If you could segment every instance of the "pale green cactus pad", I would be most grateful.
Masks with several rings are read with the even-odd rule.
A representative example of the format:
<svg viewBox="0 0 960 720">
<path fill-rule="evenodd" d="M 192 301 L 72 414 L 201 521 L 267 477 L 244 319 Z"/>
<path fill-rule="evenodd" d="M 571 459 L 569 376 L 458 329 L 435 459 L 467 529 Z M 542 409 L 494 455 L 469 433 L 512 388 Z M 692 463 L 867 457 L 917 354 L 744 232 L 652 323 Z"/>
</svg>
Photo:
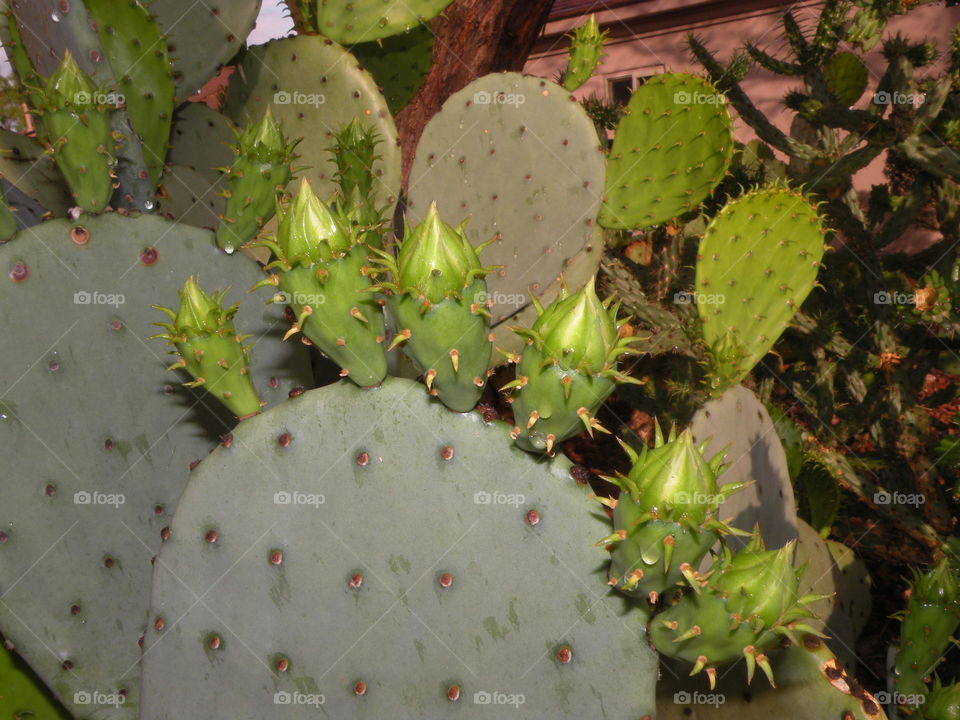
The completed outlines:
<svg viewBox="0 0 960 720">
<path fill-rule="evenodd" d="M 410 178 L 409 211 L 412 220 L 420 221 L 435 200 L 443 217 L 454 225 L 469 216 L 466 232 L 473 245 L 496 238 L 484 254 L 484 263 L 505 266 L 487 276 L 493 326 L 515 324 L 512 318 L 530 304 L 529 293 L 542 293 L 586 246 L 594 247 L 596 264 L 602 252 L 594 234 L 606 164 L 593 122 L 568 91 L 549 81 L 513 72 L 483 76 L 450 97 L 428 124 L 417 149 Z"/>
<path fill-rule="evenodd" d="M 259 268 L 244 258 L 228 258 L 215 248 L 212 234 L 149 216 L 133 218 L 110 214 L 86 219 L 82 226 L 60 219 L 29 229 L 0 248 L 0 305 L 6 340 L 0 359 L 0 464 L 0 629 L 55 693 L 79 718 L 136 718 L 140 671 L 138 639 L 146 627 L 152 561 L 194 461 L 199 460 L 236 422 L 209 397 L 180 387 L 190 377 L 166 370 L 173 361 L 160 341 L 146 339 L 161 331 L 150 323 L 164 319 L 150 304 L 177 305 L 177 291 L 195 270 L 210 288 L 231 287 L 228 302 L 244 300 L 235 325 L 259 339 L 251 352 L 255 382 L 264 400 L 273 405 L 310 378 L 298 345 L 278 341 L 286 327 L 279 310 L 244 292 L 262 276 Z M 107 699 L 123 690 L 127 693 L 123 704 L 74 702 L 76 692 Z"/>
<path fill-rule="evenodd" d="M 142 718 L 152 720 L 194 717 L 237 720 L 315 717 L 412 720 L 422 718 L 639 718 L 652 713 L 657 660 L 646 644 L 642 614 L 628 612 L 629 600 L 613 594 L 592 542 L 607 531 L 608 519 L 595 511 L 588 487 L 577 484 L 566 461 L 540 462 L 513 447 L 506 424 L 485 422 L 479 413 L 453 414 L 412 381 L 388 378 L 380 388 L 365 391 L 346 381 L 307 393 L 241 424 L 228 447 L 217 448 L 194 473 L 171 526 L 171 535 L 155 565 L 154 606 L 145 646 Z"/>
<path fill-rule="evenodd" d="M 356 59 L 342 47 L 321 36 L 298 36 L 251 47 L 245 55 L 238 71 L 232 76 L 224 104 L 224 113 L 240 125 L 261 118 L 268 104 L 287 138 L 310 138 L 298 146 L 299 165 L 307 168 L 299 175 L 308 179 L 319 197 L 327 201 L 337 189 L 336 168 L 330 148 L 334 145 L 334 136 L 357 117 L 365 128 L 374 127 L 381 142 L 377 147 L 378 159 L 373 169 L 376 180 L 374 186 L 377 207 L 391 206 L 397 201 L 400 185 L 400 155 L 396 128 L 386 102 L 370 74 L 360 68 Z"/>
<path fill-rule="evenodd" d="M 403 33 L 438 16 L 453 0 L 355 0 L 348 2 L 321 0 L 287 0 L 289 4 L 299 17 L 309 20 L 313 27 L 305 28 L 345 44 L 367 42 Z"/>
</svg>

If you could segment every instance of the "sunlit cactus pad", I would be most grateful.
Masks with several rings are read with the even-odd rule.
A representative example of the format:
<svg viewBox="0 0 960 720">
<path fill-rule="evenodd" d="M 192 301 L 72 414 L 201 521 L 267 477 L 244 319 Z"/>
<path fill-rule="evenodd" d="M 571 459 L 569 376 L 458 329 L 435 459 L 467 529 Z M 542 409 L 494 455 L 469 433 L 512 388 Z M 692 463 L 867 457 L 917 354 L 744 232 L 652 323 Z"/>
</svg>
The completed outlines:
<svg viewBox="0 0 960 720">
<path fill-rule="evenodd" d="M 245 422 L 195 470 L 156 566 L 153 611 L 144 654 L 143 719 L 150 720 L 196 717 L 237 720 L 328 717 L 377 720 L 427 718 L 639 718 L 651 713 L 657 658 L 647 647 L 642 619 L 607 587 L 607 570 L 592 544 L 609 526 L 562 459 L 545 464 L 512 447 L 506 424 L 485 422 L 480 414 L 453 414 L 411 381 L 389 378 L 380 388 L 363 390 L 346 381 L 303 395 Z"/>
<path fill-rule="evenodd" d="M 140 670 L 138 640 L 146 625 L 152 561 L 189 474 L 189 464 L 202 458 L 235 421 L 211 399 L 180 387 L 187 378 L 165 369 L 173 362 L 160 342 L 146 339 L 160 330 L 150 324 L 163 318 L 149 306 L 154 303 L 177 304 L 177 290 L 196 269 L 211 288 L 232 286 L 227 301 L 240 301 L 262 273 L 244 257 L 228 258 L 215 248 L 212 234 L 152 217 L 129 218 L 111 214 L 84 220 L 83 226 L 59 219 L 25 231 L 0 248 L 0 313 L 6 337 L 0 359 L 0 591 L 0 629 L 55 693 L 79 717 L 136 718 Z M 308 378 L 295 346 L 278 342 L 285 328 L 278 310 L 250 297 L 239 310 L 237 326 L 261 339 L 251 352 L 257 388 L 270 404 L 286 399 L 288 391 Z M 123 689 L 127 694 L 120 704 L 74 702 L 76 693 L 88 693 L 90 698 L 114 698 Z"/>
</svg>

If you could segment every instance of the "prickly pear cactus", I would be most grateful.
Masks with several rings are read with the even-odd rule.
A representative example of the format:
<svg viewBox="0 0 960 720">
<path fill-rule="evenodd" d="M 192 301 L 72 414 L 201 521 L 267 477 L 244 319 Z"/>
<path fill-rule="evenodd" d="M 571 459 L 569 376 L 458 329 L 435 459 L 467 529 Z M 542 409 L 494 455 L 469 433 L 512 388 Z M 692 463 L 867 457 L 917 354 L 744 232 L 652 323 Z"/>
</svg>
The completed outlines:
<svg viewBox="0 0 960 720">
<path fill-rule="evenodd" d="M 795 570 L 792 562 L 796 544 L 792 542 L 777 550 L 767 550 L 757 530 L 749 543 L 735 553 L 724 546 L 709 575 L 690 578 L 691 590 L 650 622 L 650 636 L 652 643 L 661 653 L 694 665 L 691 675 L 706 671 L 711 689 L 715 688 L 717 665 L 745 659 L 748 685 L 758 666 L 773 685 L 775 681 L 767 653 L 778 646 L 783 636 L 795 642 L 800 634 L 815 632 L 804 620 L 814 616 L 806 606 L 820 599 L 818 595 L 799 595 L 799 582 L 804 569 Z"/>
<path fill-rule="evenodd" d="M 65 215 L 68 208 L 73 207 L 73 201 L 66 188 L 63 177 L 52 158 L 44 153 L 44 148 L 32 138 L 6 130 L 0 129 L 0 147 L 5 151 L 0 154 L 0 176 L 19 191 L 36 202 L 44 209 L 60 216 Z"/>
<path fill-rule="evenodd" d="M 943 687 L 939 682 L 935 682 L 934 687 L 927 693 L 925 702 L 921 709 L 921 714 L 924 720 L 960 720 L 960 684 L 955 683 Z"/>
<path fill-rule="evenodd" d="M 785 454 L 767 410 L 752 391 L 739 385 L 730 389 L 720 397 L 706 403 L 693 417 L 690 428 L 697 443 L 708 442 L 706 453 L 710 457 L 722 451 L 726 452 L 725 482 L 750 483 L 742 490 L 725 498 L 719 510 L 719 516 L 736 527 L 751 528 L 759 524 L 765 543 L 770 547 L 779 547 L 798 538 L 797 509 Z M 741 542 L 735 537 L 730 537 L 727 542 L 735 547 Z"/>
<path fill-rule="evenodd" d="M 823 254 L 825 229 L 816 208 L 801 194 L 784 187 L 771 187 L 752 191 L 727 204 L 709 224 L 699 246 L 696 269 L 697 307 L 710 360 L 709 380 L 711 392 L 718 395 L 744 378 L 772 347 L 815 285 Z"/>
<path fill-rule="evenodd" d="M 84 0 L 90 22 L 95 28 L 119 89 L 132 126 L 128 134 L 134 134 L 152 183 L 156 187 L 163 171 L 171 129 L 174 103 L 174 76 L 165 41 L 157 24 L 143 5 L 137 0 L 118 2 L 114 0 Z"/>
<path fill-rule="evenodd" d="M 868 70 L 858 56 L 849 52 L 840 52 L 831 57 L 824 68 L 824 77 L 829 91 L 843 105 L 850 106 L 856 103 L 864 93 L 868 83 Z"/>
<path fill-rule="evenodd" d="M 509 356 L 511 362 L 517 363 L 516 379 L 500 388 L 512 391 L 510 399 L 517 425 L 512 433 L 520 447 L 528 451 L 552 453 L 555 445 L 585 429 L 592 435 L 595 428 L 607 433 L 594 416 L 618 383 L 638 381 L 620 372 L 617 366 L 621 358 L 634 352 L 635 338 L 619 336 L 624 320 L 618 319 L 619 305 L 613 305 L 611 299 L 604 303 L 597 297 L 593 277 L 573 295 L 563 289 L 555 302 L 545 309 L 534 299 L 539 316 L 532 328 L 515 330 L 527 342 L 522 354 Z"/>
<path fill-rule="evenodd" d="M 0 356 L 0 375 L 6 388 L 0 404 L 0 497 L 0 629 L 67 707 L 80 717 L 135 718 L 140 676 L 138 639 L 146 626 L 152 556 L 158 551 L 192 462 L 205 456 L 218 437 L 227 433 L 236 421 L 203 392 L 181 387 L 190 377 L 166 370 L 169 362 L 160 343 L 148 340 L 159 317 L 151 303 L 176 304 L 177 292 L 192 270 L 200 268 L 203 282 L 213 288 L 232 286 L 226 301 L 240 300 L 262 273 L 245 258 L 228 258 L 215 248 L 212 233 L 173 224 L 157 217 L 107 214 L 76 224 L 61 219 L 39 225 L 0 247 L 0 312 L 7 342 Z M 273 404 L 310 378 L 298 348 L 278 342 L 285 328 L 279 311 L 253 299 L 243 304 L 235 320 L 239 332 L 254 333 L 254 383 L 264 400 Z M 116 708 L 107 699 L 93 707 L 82 699 L 114 697 L 123 690 L 127 699 Z"/>
<path fill-rule="evenodd" d="M 435 37 L 428 26 L 423 26 L 402 35 L 398 35 L 378 41 L 353 45 L 350 50 L 364 68 L 372 74 L 385 97 L 391 112 L 395 114 L 405 107 L 416 94 L 432 64 L 432 59 Z"/>
<path fill-rule="evenodd" d="M 257 244 L 269 249 L 276 259 L 265 268 L 272 273 L 257 286 L 277 287 L 280 291 L 274 301 L 291 306 L 296 318 L 295 325 L 284 335 L 285 339 L 299 332 L 342 368 L 340 373 L 364 388 L 381 382 L 387 371 L 385 320 L 382 307 L 374 296 L 368 263 L 369 248 L 362 244 L 349 221 L 333 213 L 313 192 L 308 181 L 303 179 L 298 193 L 282 216 L 276 241 L 264 240 Z"/>
<path fill-rule="evenodd" d="M 201 102 L 190 102 L 184 104 L 177 110 L 171 133 L 171 145 L 167 158 L 168 163 L 189 167 L 214 184 L 221 179 L 222 173 L 217 169 L 230 166 L 235 158 L 231 148 L 236 139 L 235 129 L 231 121 L 225 116 Z"/>
<path fill-rule="evenodd" d="M 619 123 L 610 152 L 600 222 L 605 227 L 617 229 L 645 228 L 665 222 L 694 209 L 721 181 L 732 161 L 734 147 L 731 121 L 723 95 L 706 80 L 681 73 L 668 73 L 652 77 L 633 93 L 625 115 Z"/>
<path fill-rule="evenodd" d="M 424 376 L 428 389 L 455 412 L 467 412 L 477 404 L 486 382 L 487 368 L 493 349 L 493 339 L 490 333 L 485 275 L 495 268 L 481 266 L 479 255 L 484 247 L 473 248 L 464 234 L 462 226 L 455 229 L 442 220 L 434 203 L 423 222 L 406 233 L 395 259 L 388 252 L 379 253 L 384 270 L 389 270 L 392 280 L 382 282 L 377 286 L 388 298 L 389 308 L 399 328 L 393 345 L 403 344 L 404 350 Z"/>
<path fill-rule="evenodd" d="M 5 720 L 71 720 L 52 697 L 48 691 L 20 658 L 0 640 L 0 719 Z"/>
<path fill-rule="evenodd" d="M 344 44 L 363 43 L 404 33 L 438 16 L 453 0 L 356 0 L 347 3 L 324 0 L 286 0 L 300 32 L 318 33 Z"/>
<path fill-rule="evenodd" d="M 690 431 L 684 431 L 678 438 L 673 434 L 666 443 L 657 425 L 655 448 L 644 448 L 640 455 L 624 444 L 633 465 L 628 476 L 606 478 L 622 489 L 618 500 L 601 500 L 605 505 L 613 507 L 613 532 L 601 541 L 611 553 L 610 584 L 625 593 L 648 598 L 655 605 L 659 596 L 687 579 L 696 581 L 696 567 L 720 537 L 734 532 L 719 519 L 717 509 L 726 496 L 742 488 L 741 484 L 719 486 L 717 480 L 722 471 L 723 453 L 718 453 L 708 461 L 701 448 L 696 448 Z"/>
<path fill-rule="evenodd" d="M 472 244 L 496 239 L 484 256 L 485 262 L 505 267 L 488 277 L 493 328 L 514 326 L 513 316 L 532 304 L 531 292 L 537 295 L 557 279 L 569 260 L 589 245 L 597 251 L 592 257 L 594 273 L 602 254 L 594 233 L 606 162 L 592 121 L 568 91 L 547 80 L 510 73 L 485 75 L 450 97 L 427 125 L 417 149 L 411 173 L 409 212 L 413 220 L 421 220 L 436 199 L 442 212 L 471 218 L 465 229 Z M 497 334 L 497 347 L 516 350 L 500 341 L 512 333 Z"/>
<path fill-rule="evenodd" d="M 228 253 L 232 253 L 254 238 L 265 223 L 273 217 L 278 202 L 293 174 L 294 150 L 300 139 L 289 142 L 273 118 L 269 104 L 258 122 L 251 121 L 237 136 L 233 161 L 229 169 L 224 168 L 226 207 L 224 217 L 217 230 L 217 244 Z"/>
<path fill-rule="evenodd" d="M 902 614 L 901 639 L 895 666 L 895 687 L 901 695 L 909 697 L 922 697 L 926 691 L 925 678 L 929 678 L 940 661 L 960 623 L 960 583 L 949 561 L 945 559 L 927 573 L 916 573 L 911 586 L 911 592 L 907 607 Z"/>
<path fill-rule="evenodd" d="M 591 15 L 584 24 L 574 29 L 570 36 L 571 44 L 569 61 L 563 77 L 563 85 L 567 90 L 574 92 L 590 78 L 602 60 L 603 48 L 607 33 L 599 29 L 595 16 Z"/>
<path fill-rule="evenodd" d="M 357 117 L 365 128 L 372 128 L 381 142 L 377 148 L 379 157 L 374 166 L 376 207 L 392 206 L 396 202 L 400 186 L 400 155 L 396 128 L 386 103 L 370 74 L 360 68 L 356 58 L 340 46 L 320 36 L 298 36 L 251 47 L 246 52 L 237 72 L 232 75 L 223 108 L 225 115 L 244 126 L 250 118 L 260 118 L 268 105 L 288 138 L 306 137 L 311 140 L 298 146 L 300 162 L 308 168 L 303 173 L 321 199 L 328 200 L 338 188 L 334 158 L 331 148 L 336 133 Z"/>
<path fill-rule="evenodd" d="M 802 720 L 886 720 L 886 715 L 876 698 L 864 689 L 858 681 L 846 671 L 821 638 L 806 633 L 797 642 L 771 652 L 770 663 L 777 682 L 775 689 L 763 682 L 745 686 L 741 673 L 730 672 L 719 675 L 716 689 L 710 692 L 692 691 L 681 667 L 675 672 L 672 666 L 662 673 L 662 682 L 658 685 L 657 720 L 765 720 L 788 712 L 791 719 Z"/>
<path fill-rule="evenodd" d="M 641 717 L 653 713 L 656 657 L 645 644 L 642 621 L 624 617 L 626 599 L 611 595 L 591 544 L 607 521 L 592 511 L 588 488 L 573 481 L 565 460 L 542 463 L 511 447 L 506 424 L 484 422 L 480 414 L 452 414 L 410 380 L 390 379 L 373 391 L 341 383 L 303 395 L 247 421 L 194 472 L 156 565 L 151 629 L 145 641 L 142 719 L 151 720 L 200 715 L 208 718 L 315 717 L 320 712 L 336 718 L 480 718 L 509 714 L 521 718 Z"/>
</svg>

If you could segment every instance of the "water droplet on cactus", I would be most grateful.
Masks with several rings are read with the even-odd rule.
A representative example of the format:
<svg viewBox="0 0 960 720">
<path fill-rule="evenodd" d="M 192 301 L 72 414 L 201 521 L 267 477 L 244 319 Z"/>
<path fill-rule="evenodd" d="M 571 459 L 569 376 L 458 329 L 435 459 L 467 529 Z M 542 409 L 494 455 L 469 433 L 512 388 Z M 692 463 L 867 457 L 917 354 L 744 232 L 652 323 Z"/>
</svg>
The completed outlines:
<svg viewBox="0 0 960 720">
<path fill-rule="evenodd" d="M 61 19 L 60 15 L 56 12 L 52 12 L 51 15 L 51 20 L 56 23 L 60 23 Z"/>
<path fill-rule="evenodd" d="M 152 200 L 148 200 L 144 202 L 144 208 L 149 211 L 153 210 L 155 206 L 155 204 Z"/>
</svg>

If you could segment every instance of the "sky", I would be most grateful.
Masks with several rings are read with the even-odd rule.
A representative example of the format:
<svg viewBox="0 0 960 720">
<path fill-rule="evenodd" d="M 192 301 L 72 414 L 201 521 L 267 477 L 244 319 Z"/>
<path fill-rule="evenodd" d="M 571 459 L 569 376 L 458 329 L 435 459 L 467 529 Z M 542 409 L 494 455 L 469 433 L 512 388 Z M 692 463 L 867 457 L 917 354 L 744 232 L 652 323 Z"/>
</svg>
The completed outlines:
<svg viewBox="0 0 960 720">
<path fill-rule="evenodd" d="M 292 30 L 293 25 L 285 5 L 279 0 L 264 0 L 255 28 L 248 38 L 248 44 L 261 44 L 271 39 L 283 37 Z M 4 52 L 0 58 L 0 73 L 7 76 L 11 71 Z"/>
</svg>

